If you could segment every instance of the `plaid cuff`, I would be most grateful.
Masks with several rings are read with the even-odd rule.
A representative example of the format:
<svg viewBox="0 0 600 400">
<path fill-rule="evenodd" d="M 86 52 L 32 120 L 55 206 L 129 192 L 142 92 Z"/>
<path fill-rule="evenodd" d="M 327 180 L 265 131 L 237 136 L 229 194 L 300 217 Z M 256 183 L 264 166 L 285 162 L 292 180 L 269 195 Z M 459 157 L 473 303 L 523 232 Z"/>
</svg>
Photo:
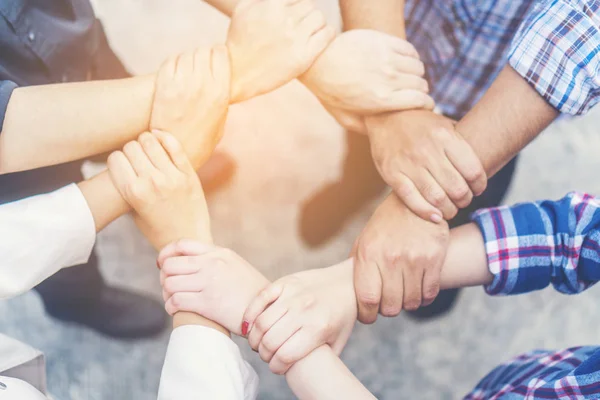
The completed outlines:
<svg viewBox="0 0 600 400">
<path fill-rule="evenodd" d="M 491 284 L 485 286 L 486 293 L 493 295 L 508 295 L 524 293 L 541 289 L 547 286 L 550 281 L 551 259 L 552 247 L 549 241 L 553 238 L 546 234 L 549 222 L 545 221 L 534 203 L 525 203 L 511 207 L 506 206 L 480 210 L 472 215 L 472 219 L 479 227 L 483 235 L 488 262 L 488 267 L 494 278 Z"/>
<path fill-rule="evenodd" d="M 584 114 L 600 100 L 600 79 L 597 73 L 600 69 L 600 12 L 600 1 L 596 0 L 571 1 L 567 0 L 544 0 L 534 6 L 513 40 L 509 54 L 509 64 L 547 101 L 561 113 L 576 114 Z"/>
<path fill-rule="evenodd" d="M 10 81 L 0 81 L 0 133 L 1 133 L 9 101 L 13 91 L 18 86 L 14 82 Z"/>
</svg>

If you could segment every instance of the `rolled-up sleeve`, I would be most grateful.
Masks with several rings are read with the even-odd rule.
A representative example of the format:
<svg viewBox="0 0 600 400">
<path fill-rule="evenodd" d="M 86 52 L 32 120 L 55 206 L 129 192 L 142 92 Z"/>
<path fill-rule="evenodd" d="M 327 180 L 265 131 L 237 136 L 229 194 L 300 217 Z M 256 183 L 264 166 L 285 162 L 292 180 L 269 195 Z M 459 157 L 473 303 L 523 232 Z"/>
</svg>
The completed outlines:
<svg viewBox="0 0 600 400">
<path fill-rule="evenodd" d="M 507 295 L 524 293 L 542 289 L 551 284 L 557 291 L 567 294 L 574 294 L 585 290 L 600 280 L 600 203 L 595 197 L 574 192 L 557 201 L 543 201 L 506 206 L 481 210 L 475 213 L 472 218 L 483 234 L 489 269 L 494 277 L 492 283 L 485 288 L 489 295 Z"/>
<path fill-rule="evenodd" d="M 600 0 L 547 0 L 539 2 L 533 7 L 513 40 L 509 54 L 509 64 L 548 102 L 560 112 L 574 115 L 587 113 L 600 99 Z"/>
<path fill-rule="evenodd" d="M 11 81 L 6 80 L 4 81 L 0 81 L 0 134 L 3 127 L 7 109 L 10 98 L 15 88 L 17 88 L 17 84 Z"/>
</svg>

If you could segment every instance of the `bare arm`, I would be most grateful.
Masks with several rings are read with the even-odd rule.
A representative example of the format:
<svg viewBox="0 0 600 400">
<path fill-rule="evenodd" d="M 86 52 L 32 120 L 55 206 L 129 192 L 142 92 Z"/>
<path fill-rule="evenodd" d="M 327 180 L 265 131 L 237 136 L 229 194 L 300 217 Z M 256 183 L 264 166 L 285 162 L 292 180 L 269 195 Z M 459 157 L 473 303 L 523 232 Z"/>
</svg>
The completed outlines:
<svg viewBox="0 0 600 400">
<path fill-rule="evenodd" d="M 489 177 L 497 172 L 554 120 L 558 115 L 558 111 L 549 104 L 510 66 L 506 66 L 483 97 L 467 115 L 457 124 L 456 128 L 472 147 L 480 159 Z"/>
<path fill-rule="evenodd" d="M 372 2 L 361 0 L 339 0 L 343 23 L 344 30 L 361 29 L 370 29 L 379 31 L 406 39 L 404 15 L 405 0 L 381 0 L 377 1 L 375 6 Z"/>
<path fill-rule="evenodd" d="M 0 174 L 21 171 L 70 161 L 112 150 L 133 139 L 148 128 L 154 89 L 155 75 L 149 75 L 119 80 L 46 85 L 17 88 L 10 98 L 0 140 Z"/>
</svg>

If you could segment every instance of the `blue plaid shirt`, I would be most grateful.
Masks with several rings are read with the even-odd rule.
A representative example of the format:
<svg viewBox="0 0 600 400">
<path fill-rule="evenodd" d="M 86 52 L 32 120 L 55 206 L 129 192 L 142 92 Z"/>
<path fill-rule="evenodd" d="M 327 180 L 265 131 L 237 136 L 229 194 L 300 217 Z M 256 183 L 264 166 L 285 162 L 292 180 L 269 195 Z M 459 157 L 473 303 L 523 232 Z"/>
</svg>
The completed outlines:
<svg viewBox="0 0 600 400">
<path fill-rule="evenodd" d="M 487 209 L 476 212 L 472 217 L 483 233 L 489 268 L 494 277 L 492 283 L 485 288 L 490 295 L 511 295 L 539 290 L 551 285 L 561 293 L 574 294 L 587 289 L 600 280 L 600 201 L 590 195 L 571 193 L 559 201 L 546 201 Z M 476 388 L 466 399 L 557 399 L 600 398 L 600 347 L 577 347 L 556 352 L 548 351 L 532 351 L 496 368 L 478 384 Z"/>
<path fill-rule="evenodd" d="M 426 66 L 433 96 L 442 112 L 456 119 L 460 118 L 473 107 L 508 62 L 521 75 L 552 105 L 562 113 L 583 114 L 600 100 L 600 23 L 599 0 L 406 0 L 407 37 L 417 48 Z"/>
</svg>

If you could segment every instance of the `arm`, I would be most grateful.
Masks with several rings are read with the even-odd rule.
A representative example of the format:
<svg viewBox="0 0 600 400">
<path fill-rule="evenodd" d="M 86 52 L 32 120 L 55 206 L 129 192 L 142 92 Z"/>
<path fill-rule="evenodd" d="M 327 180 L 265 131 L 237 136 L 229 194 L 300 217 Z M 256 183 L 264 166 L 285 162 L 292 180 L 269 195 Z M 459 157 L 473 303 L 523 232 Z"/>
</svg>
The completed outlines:
<svg viewBox="0 0 600 400">
<path fill-rule="evenodd" d="M 404 16 L 405 0 L 379 0 L 375 6 L 371 3 L 360 0 L 339 0 L 340 7 L 343 21 L 344 30 L 361 29 L 369 29 L 383 32 L 405 39 L 406 37 Z"/>
<path fill-rule="evenodd" d="M 161 276 L 167 311 L 172 314 L 182 310 L 197 313 L 218 322 L 238 335 L 247 334 L 248 326 L 242 323 L 244 311 L 253 299 L 269 282 L 263 275 L 231 250 L 186 240 L 171 244 L 161 251 L 158 258 L 161 265 Z M 340 360 L 329 346 L 323 346 L 310 354 L 290 369 L 286 377 L 291 388 L 299 399 L 370 399 L 374 398 L 351 373 Z M 346 297 L 354 303 L 350 276 L 350 285 L 345 285 L 350 292 Z"/>
<path fill-rule="evenodd" d="M 548 126 L 558 115 L 558 111 L 553 107 L 529 84 L 510 66 L 506 66 L 487 92 L 471 111 L 456 125 L 456 130 L 460 133 L 473 149 L 482 163 L 488 175 L 492 176 L 498 171 Z"/>
<path fill-rule="evenodd" d="M 600 280 L 600 201 L 586 194 L 571 193 L 557 201 L 540 201 L 480 210 L 473 217 L 474 222 L 452 230 L 446 257 L 441 272 L 440 284 L 442 289 L 484 285 L 487 293 L 493 295 L 507 295 L 525 293 L 542 289 L 551 284 L 559 292 L 573 294 L 586 290 Z M 348 260 L 330 268 L 302 272 L 283 278 L 266 288 L 254 299 L 244 315 L 244 319 L 251 326 L 256 326 L 248 337 L 262 356 L 267 353 L 271 368 L 280 373 L 324 343 L 341 343 L 343 348 L 347 340 L 346 327 L 356 319 L 357 308 L 352 291 L 353 261 Z M 292 314 L 290 319 L 266 323 L 274 311 L 287 315 Z M 284 322 L 290 329 L 281 329 Z M 257 335 L 252 332 L 256 329 L 261 332 Z"/>
<path fill-rule="evenodd" d="M 46 85 L 16 88 L 10 97 L 0 136 L 0 173 L 14 172 L 71 161 L 114 149 L 133 139 L 148 128 L 154 89 L 155 75 L 149 75 L 119 80 Z"/>
<path fill-rule="evenodd" d="M 4 82 L 0 87 L 0 106 L 8 103 L 0 137 L 0 173 L 7 173 L 70 161 L 117 148 L 149 129 L 163 129 L 173 132 L 184 144 L 191 133 L 186 130 L 167 129 L 155 118 L 150 121 L 155 90 L 155 75 L 120 80 L 36 86 L 14 89 L 14 85 Z M 231 61 L 231 102 L 239 102 L 272 91 L 305 72 L 335 36 L 332 28 L 326 25 L 323 15 L 308 1 L 293 5 L 277 0 L 259 1 L 248 0 L 236 10 L 228 35 L 227 48 Z M 163 74 L 173 74 L 176 64 L 172 59 L 162 68 Z M 176 94 L 168 88 L 163 94 L 157 87 L 157 97 L 169 97 Z M 193 57 L 194 52 L 188 52 L 176 59 Z M 224 2 L 230 6 L 236 2 Z"/>
</svg>

